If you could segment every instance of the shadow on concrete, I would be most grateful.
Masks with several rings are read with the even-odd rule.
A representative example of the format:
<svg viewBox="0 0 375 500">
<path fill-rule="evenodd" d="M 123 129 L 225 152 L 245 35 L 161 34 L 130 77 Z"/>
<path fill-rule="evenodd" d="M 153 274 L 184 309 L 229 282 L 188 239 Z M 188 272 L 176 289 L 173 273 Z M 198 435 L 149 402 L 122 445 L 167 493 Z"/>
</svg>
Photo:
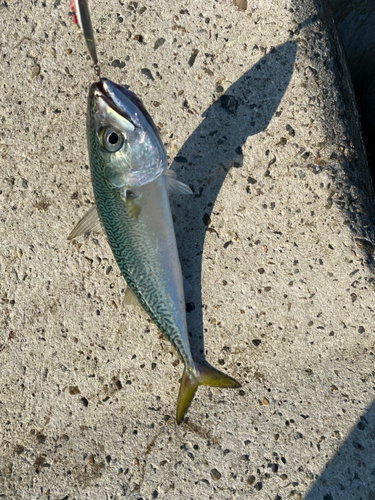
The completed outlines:
<svg viewBox="0 0 375 500">
<path fill-rule="evenodd" d="M 363 415 L 358 416 L 358 420 L 353 425 L 353 429 L 345 439 L 332 458 L 327 462 L 325 470 L 314 478 L 313 484 L 309 492 L 304 496 L 304 500 L 375 500 L 375 400 Z M 350 127 L 355 135 L 357 126 L 355 122 L 355 104 L 348 92 L 352 83 L 341 63 L 342 54 L 336 40 L 333 44 L 332 49 L 335 61 L 335 73 L 339 81 L 343 81 L 344 92 L 343 99 L 346 112 L 349 116 Z M 343 165 L 348 175 L 347 183 L 349 187 L 353 185 L 360 189 L 369 197 L 370 202 L 373 198 L 373 191 L 365 159 L 359 155 L 359 160 Z M 300 31 L 321 19 L 325 21 L 332 41 L 337 36 L 327 6 L 330 0 L 315 0 L 316 5 L 319 16 L 316 15 L 300 22 L 296 31 Z M 347 216 L 360 224 L 351 226 L 354 235 L 362 236 L 366 233 L 358 234 L 363 217 L 355 213 Z M 372 215 L 374 210 L 367 203 L 365 207 L 369 220 L 373 221 Z M 308 464 L 301 463 L 300 471 L 308 473 Z M 373 257 L 369 254 L 367 262 L 369 266 L 373 266 Z M 343 8 L 342 0 L 331 0 L 338 3 L 338 10 Z M 294 5 L 298 12 L 300 8 L 298 0 Z M 346 4 L 355 5 L 350 0 L 346 0 Z M 340 432 L 336 430 L 338 440 L 341 438 Z M 372 254 L 374 249 L 369 249 L 368 253 Z M 355 137 L 359 149 L 359 139 Z M 361 2 L 356 2 L 357 6 Z"/>
<path fill-rule="evenodd" d="M 369 162 L 373 183 L 375 183 L 375 142 L 373 138 L 375 134 L 375 32 L 374 28 L 375 20 L 375 0 L 324 0 L 330 7 L 343 45 L 362 117 L 362 124 L 368 155 Z"/>
<path fill-rule="evenodd" d="M 175 211 L 175 218 L 179 220 L 175 225 L 183 273 L 194 288 L 187 297 L 187 317 L 193 355 L 196 360 L 204 360 L 203 304 L 201 293 L 201 275 L 203 247 L 208 223 L 218 194 L 230 168 L 242 168 L 241 146 L 247 138 L 264 130 L 275 113 L 291 79 L 296 55 L 296 44 L 291 41 L 277 47 L 262 58 L 221 96 L 204 114 L 204 119 L 182 147 L 171 166 L 178 174 L 178 178 L 191 186 L 194 191 L 194 198 L 184 198 L 181 209 Z M 350 434 L 345 440 L 322 474 L 314 478 L 314 484 L 303 500 L 375 500 L 375 401 L 367 412 L 359 418 Z M 316 16 L 300 24 L 299 30 L 316 21 Z M 301 463 L 301 467 L 307 471 L 308 466 Z"/>
<path fill-rule="evenodd" d="M 369 409 L 363 414 L 355 424 L 352 431 L 340 447 L 332 459 L 326 464 L 326 468 L 319 477 L 317 477 L 311 489 L 303 500 L 375 500 L 375 402 L 373 402 Z M 300 466 L 305 469 L 305 463 Z"/>
<path fill-rule="evenodd" d="M 194 197 L 185 197 L 182 204 L 183 208 L 174 211 L 176 234 L 183 274 L 191 284 L 193 289 L 187 296 L 187 318 L 193 356 L 197 360 L 204 360 L 204 346 L 203 333 L 201 284 L 202 252 L 208 224 L 217 197 L 228 171 L 233 167 L 241 169 L 243 161 L 241 147 L 247 138 L 264 130 L 275 113 L 290 81 L 293 71 L 296 53 L 296 42 L 288 42 L 274 48 L 233 84 L 227 90 L 222 96 L 203 113 L 204 119 L 181 148 L 170 167 L 177 172 L 179 179 L 191 186 L 194 192 Z"/>
</svg>

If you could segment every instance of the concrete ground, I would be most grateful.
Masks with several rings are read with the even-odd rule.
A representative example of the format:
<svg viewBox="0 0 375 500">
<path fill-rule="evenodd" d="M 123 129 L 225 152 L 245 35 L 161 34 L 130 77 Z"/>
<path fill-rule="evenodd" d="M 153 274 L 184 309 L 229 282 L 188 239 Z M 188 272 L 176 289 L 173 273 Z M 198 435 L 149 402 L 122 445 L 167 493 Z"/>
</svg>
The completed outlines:
<svg viewBox="0 0 375 500">
<path fill-rule="evenodd" d="M 371 0 L 326 0 L 332 10 L 332 14 L 344 48 L 357 99 L 362 117 L 363 129 L 366 147 L 368 153 L 370 170 L 374 180 L 375 176 L 375 143 L 373 139 L 375 135 L 375 32 L 374 28 L 375 18 L 375 2 Z"/>
<path fill-rule="evenodd" d="M 242 382 L 242 390 L 200 389 L 183 423 L 178 428 L 174 419 L 181 367 L 171 347 L 141 310 L 123 306 L 125 285 L 102 233 L 67 242 L 67 234 L 93 203 L 85 133 L 86 96 L 94 76 L 85 46 L 71 22 L 65 0 L 25 2 L 7 0 L 0 5 L 1 33 L 0 246 L 0 498 L 29 500 L 134 499 L 242 499 L 375 500 L 374 244 L 373 191 L 368 175 L 352 92 L 340 46 L 318 0 L 291 0 L 180 2 L 155 0 L 92 2 L 92 12 L 103 75 L 128 86 L 140 96 L 157 123 L 174 169 L 194 190 L 194 196 L 171 198 L 183 270 L 193 289 L 187 299 L 188 321 L 195 358 L 203 357 Z"/>
</svg>

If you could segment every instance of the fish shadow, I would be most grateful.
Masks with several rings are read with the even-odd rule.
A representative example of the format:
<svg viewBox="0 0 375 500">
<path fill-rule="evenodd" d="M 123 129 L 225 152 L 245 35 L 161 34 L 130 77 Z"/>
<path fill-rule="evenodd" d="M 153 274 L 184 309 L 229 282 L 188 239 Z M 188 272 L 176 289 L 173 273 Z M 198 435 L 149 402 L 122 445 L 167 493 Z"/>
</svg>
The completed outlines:
<svg viewBox="0 0 375 500">
<path fill-rule="evenodd" d="M 204 362 L 203 308 L 201 289 L 203 247 L 211 215 L 217 197 L 227 174 L 232 167 L 241 168 L 243 163 L 241 147 L 248 138 L 266 129 L 276 111 L 291 79 L 293 72 L 297 46 L 295 42 L 289 41 L 274 48 L 230 86 L 224 94 L 203 113 L 204 119 L 184 144 L 174 159 L 171 168 L 177 172 L 179 179 L 192 187 L 194 195 L 180 199 L 175 198 L 171 205 L 175 221 L 176 236 L 183 273 L 193 288 L 186 296 L 187 321 L 192 353 L 195 360 Z"/>
<path fill-rule="evenodd" d="M 336 453 L 326 464 L 324 471 L 318 476 L 313 475 L 309 468 L 308 462 L 301 467 L 305 476 L 316 480 L 303 500 L 314 500 L 318 499 L 327 500 L 375 500 L 375 401 L 368 408 L 355 423 L 350 433 L 343 441 Z M 331 438 L 341 439 L 341 432 L 336 430 Z M 340 430 L 340 419 L 336 424 Z"/>
</svg>

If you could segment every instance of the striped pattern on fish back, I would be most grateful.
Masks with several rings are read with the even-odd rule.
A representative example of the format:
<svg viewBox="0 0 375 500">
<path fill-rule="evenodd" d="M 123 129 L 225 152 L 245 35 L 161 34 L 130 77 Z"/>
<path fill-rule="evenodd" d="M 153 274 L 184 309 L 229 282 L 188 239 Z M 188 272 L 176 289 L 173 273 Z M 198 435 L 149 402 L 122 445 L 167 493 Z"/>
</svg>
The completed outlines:
<svg viewBox="0 0 375 500">
<path fill-rule="evenodd" d="M 181 316 L 184 314 L 171 298 L 170 287 L 162 264 L 160 252 L 157 247 L 157 241 L 136 218 L 130 217 L 125 203 L 118 190 L 113 189 L 104 178 L 103 171 L 104 164 L 98 152 L 93 145 L 97 142 L 95 130 L 88 128 L 89 146 L 92 181 L 97 209 L 110 246 L 117 263 L 128 285 L 135 294 L 143 308 L 160 330 L 168 339 L 174 347 L 179 355 L 188 366 L 192 363 L 192 359 L 187 339 L 185 341 L 181 334 L 184 320 Z M 90 134 L 95 134 L 91 138 Z"/>
</svg>

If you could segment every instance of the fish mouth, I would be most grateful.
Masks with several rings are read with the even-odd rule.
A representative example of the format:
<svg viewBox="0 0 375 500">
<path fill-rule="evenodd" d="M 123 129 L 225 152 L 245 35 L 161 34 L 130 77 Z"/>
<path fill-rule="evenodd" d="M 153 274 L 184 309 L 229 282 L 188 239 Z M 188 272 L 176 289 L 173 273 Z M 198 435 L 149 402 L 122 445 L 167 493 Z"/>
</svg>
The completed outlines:
<svg viewBox="0 0 375 500">
<path fill-rule="evenodd" d="M 137 95 L 126 88 L 113 82 L 110 80 L 102 77 L 99 81 L 92 84 L 90 90 L 90 94 L 94 95 L 97 99 L 102 98 L 108 106 L 121 116 L 133 124 L 134 127 L 146 129 L 148 125 L 152 129 L 158 141 L 162 144 L 160 133 L 144 105 Z M 165 149 L 163 145 L 161 149 Z"/>
<path fill-rule="evenodd" d="M 117 88 L 127 90 L 120 86 L 119 86 L 107 79 L 101 78 L 99 82 L 94 82 L 91 86 L 90 90 L 90 94 L 96 99 L 96 101 L 100 98 L 114 111 L 131 123 L 135 126 L 140 126 L 138 120 L 134 120 L 131 113 L 127 112 L 126 100 L 128 97 L 124 95 L 125 100 L 123 105 L 121 106 L 114 101 L 108 90 L 109 89 L 109 85 L 119 87 Z"/>
</svg>

